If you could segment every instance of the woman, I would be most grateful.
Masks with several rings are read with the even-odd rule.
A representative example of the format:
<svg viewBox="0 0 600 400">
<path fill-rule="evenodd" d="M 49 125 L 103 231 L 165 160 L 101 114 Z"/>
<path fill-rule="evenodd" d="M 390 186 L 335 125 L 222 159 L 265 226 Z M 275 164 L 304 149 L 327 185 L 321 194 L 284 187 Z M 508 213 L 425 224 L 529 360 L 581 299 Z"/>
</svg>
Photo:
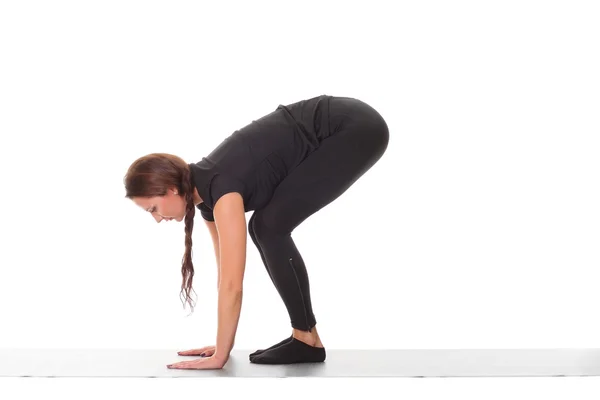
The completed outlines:
<svg viewBox="0 0 600 400">
<path fill-rule="evenodd" d="M 125 177 L 126 197 L 151 214 L 157 222 L 168 220 L 185 221 L 185 253 L 182 264 L 183 286 L 188 303 L 194 272 L 191 253 L 192 245 L 191 237 L 196 207 L 200 212 L 212 238 L 218 269 L 218 331 L 215 345 L 177 353 L 205 358 L 169 365 L 174 368 L 217 369 L 224 366 L 233 347 L 242 303 L 242 286 L 246 257 L 246 228 L 259 253 L 269 275 L 288 311 L 292 328 L 291 336 L 268 348 L 250 354 L 250 362 L 260 364 L 284 364 L 325 361 L 325 349 L 316 330 L 316 320 L 313 312 L 306 267 L 291 235 L 294 229 L 307 218 L 337 198 L 378 161 L 387 148 L 389 139 L 388 126 L 380 114 L 366 103 L 353 98 L 322 95 L 284 106 L 280 105 L 272 112 L 252 122 L 228 137 L 208 155 L 196 163 L 187 163 L 175 155 L 160 153 L 149 154 L 133 162 Z M 249 211 L 255 211 L 246 225 L 245 214 Z"/>
</svg>

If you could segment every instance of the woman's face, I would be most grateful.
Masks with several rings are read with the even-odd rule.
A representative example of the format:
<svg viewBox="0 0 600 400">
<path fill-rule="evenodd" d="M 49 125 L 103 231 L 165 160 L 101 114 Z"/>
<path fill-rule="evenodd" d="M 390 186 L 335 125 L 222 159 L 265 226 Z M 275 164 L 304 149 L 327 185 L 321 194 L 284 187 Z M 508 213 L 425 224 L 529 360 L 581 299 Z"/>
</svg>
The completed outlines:
<svg viewBox="0 0 600 400">
<path fill-rule="evenodd" d="M 132 198 L 132 201 L 143 209 L 151 214 L 158 224 L 163 220 L 171 220 L 182 221 L 185 216 L 186 204 L 185 199 L 177 194 L 177 191 L 169 189 L 166 195 L 148 198 L 144 197 L 136 197 Z"/>
</svg>

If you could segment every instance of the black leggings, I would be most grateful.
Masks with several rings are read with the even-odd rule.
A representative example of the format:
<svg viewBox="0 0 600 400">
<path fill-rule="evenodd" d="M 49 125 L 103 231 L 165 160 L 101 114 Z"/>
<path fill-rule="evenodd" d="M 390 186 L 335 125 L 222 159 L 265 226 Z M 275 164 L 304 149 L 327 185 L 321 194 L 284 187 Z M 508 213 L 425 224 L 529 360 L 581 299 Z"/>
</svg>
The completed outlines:
<svg viewBox="0 0 600 400">
<path fill-rule="evenodd" d="M 308 274 L 302 258 L 291 236 L 294 229 L 307 218 L 334 200 L 347 190 L 350 186 L 379 160 L 387 148 L 389 139 L 388 126 L 380 114 L 366 103 L 352 98 L 337 97 L 330 100 L 330 120 L 331 134 L 320 142 L 319 147 L 304 160 L 281 182 L 267 206 L 254 212 L 248 224 L 249 233 L 258 250 L 271 279 L 282 299 L 290 316 L 292 328 L 309 332 L 316 324 L 311 302 Z"/>
</svg>

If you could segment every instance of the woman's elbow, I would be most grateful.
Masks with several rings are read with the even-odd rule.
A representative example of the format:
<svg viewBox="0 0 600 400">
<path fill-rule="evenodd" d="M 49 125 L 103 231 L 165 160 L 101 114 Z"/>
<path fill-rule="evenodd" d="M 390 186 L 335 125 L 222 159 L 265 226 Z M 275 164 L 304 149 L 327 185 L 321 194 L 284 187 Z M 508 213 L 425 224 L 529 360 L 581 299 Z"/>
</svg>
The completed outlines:
<svg viewBox="0 0 600 400">
<path fill-rule="evenodd" d="M 219 289 L 232 294 L 241 294 L 243 290 L 243 286 L 242 282 L 234 280 L 226 280 L 220 282 Z"/>
</svg>

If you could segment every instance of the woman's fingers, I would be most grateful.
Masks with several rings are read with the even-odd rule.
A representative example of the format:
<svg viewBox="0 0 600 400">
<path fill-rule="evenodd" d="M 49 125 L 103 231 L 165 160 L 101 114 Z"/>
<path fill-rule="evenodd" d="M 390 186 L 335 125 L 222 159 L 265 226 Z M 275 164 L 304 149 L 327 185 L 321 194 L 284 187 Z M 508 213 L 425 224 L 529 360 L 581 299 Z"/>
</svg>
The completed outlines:
<svg viewBox="0 0 600 400">
<path fill-rule="evenodd" d="M 204 355 L 201 356 L 208 357 L 212 356 L 215 352 L 215 346 L 210 346 L 209 348 L 204 351 Z"/>
<path fill-rule="evenodd" d="M 187 356 L 198 356 L 203 352 L 205 351 L 204 348 L 200 348 L 198 349 L 192 349 L 178 352 L 178 355 Z"/>
<path fill-rule="evenodd" d="M 205 346 L 205 347 L 194 349 L 186 350 L 184 351 L 180 351 L 176 354 L 183 356 L 211 356 L 215 351 L 215 346 Z"/>
</svg>

